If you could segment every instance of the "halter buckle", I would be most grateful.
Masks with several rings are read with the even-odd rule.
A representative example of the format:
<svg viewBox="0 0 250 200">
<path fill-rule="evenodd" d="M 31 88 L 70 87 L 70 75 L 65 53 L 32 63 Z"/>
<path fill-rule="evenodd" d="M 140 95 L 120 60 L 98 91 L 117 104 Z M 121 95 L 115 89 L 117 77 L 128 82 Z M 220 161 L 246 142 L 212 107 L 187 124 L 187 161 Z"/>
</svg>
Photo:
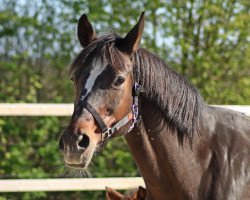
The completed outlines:
<svg viewBox="0 0 250 200">
<path fill-rule="evenodd" d="M 112 133 L 112 129 L 110 128 L 108 128 L 108 130 L 106 132 L 102 133 L 102 139 L 101 137 L 102 141 L 103 141 L 107 140 L 110 136 L 111 138 Z"/>
<path fill-rule="evenodd" d="M 136 82 L 135 81 L 133 88 L 132 94 L 134 97 L 139 96 L 139 95 L 142 91 L 142 86 L 140 85 Z"/>
</svg>

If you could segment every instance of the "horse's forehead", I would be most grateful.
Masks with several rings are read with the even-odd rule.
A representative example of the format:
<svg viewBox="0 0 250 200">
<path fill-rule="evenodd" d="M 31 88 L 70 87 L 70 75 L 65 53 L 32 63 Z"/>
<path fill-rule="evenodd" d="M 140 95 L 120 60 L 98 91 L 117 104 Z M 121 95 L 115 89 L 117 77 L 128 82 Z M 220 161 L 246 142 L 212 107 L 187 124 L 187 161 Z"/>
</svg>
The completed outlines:
<svg viewBox="0 0 250 200">
<path fill-rule="evenodd" d="M 85 70 L 86 70 L 84 74 L 84 85 L 83 87 L 84 93 L 82 97 L 83 98 L 85 98 L 93 88 L 95 84 L 98 77 L 105 71 L 107 67 L 107 63 L 103 62 L 103 58 L 102 60 L 101 57 L 96 56 L 98 57 L 94 57 L 91 62 L 87 65 Z"/>
<path fill-rule="evenodd" d="M 97 53 L 97 54 L 86 59 L 90 61 L 88 62 L 89 61 L 85 62 L 84 67 L 85 67 L 90 71 L 95 70 L 93 71 L 100 70 L 102 67 L 103 69 L 106 65 L 106 59 L 104 59 L 102 55 L 100 54 L 102 53 Z"/>
</svg>

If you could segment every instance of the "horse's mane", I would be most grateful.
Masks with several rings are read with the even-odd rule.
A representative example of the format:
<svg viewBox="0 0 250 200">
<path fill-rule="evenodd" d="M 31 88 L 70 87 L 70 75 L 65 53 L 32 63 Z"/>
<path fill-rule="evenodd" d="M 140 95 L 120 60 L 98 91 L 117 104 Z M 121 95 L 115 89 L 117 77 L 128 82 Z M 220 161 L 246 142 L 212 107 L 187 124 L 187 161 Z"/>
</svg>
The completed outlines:
<svg viewBox="0 0 250 200">
<path fill-rule="evenodd" d="M 141 48 L 136 52 L 134 57 L 135 63 L 135 67 L 139 67 L 138 73 L 139 79 L 143 88 L 145 92 L 145 97 L 149 99 L 154 102 L 163 113 L 169 124 L 177 129 L 178 135 L 182 139 L 184 135 L 188 135 L 190 138 L 199 128 L 199 121 L 201 118 L 201 112 L 203 108 L 204 102 L 197 89 L 191 84 L 183 77 L 176 72 L 172 70 L 169 66 L 164 63 L 164 61 L 146 50 Z"/>
<path fill-rule="evenodd" d="M 120 37 L 115 33 L 109 33 L 111 34 L 104 35 L 100 37 L 94 41 L 80 52 L 77 56 L 73 62 L 70 66 L 69 70 L 70 76 L 73 76 L 74 74 L 78 74 L 81 69 L 82 69 L 85 62 L 91 57 L 95 54 L 99 55 L 103 60 L 106 54 L 107 55 L 111 58 L 111 52 L 107 52 L 107 48 L 104 47 L 109 44 L 111 43 L 116 39 Z M 122 67 L 123 65 L 124 64 L 120 61 L 122 63 L 118 63 L 121 65 L 113 65 Z M 117 49 L 116 51 L 112 51 L 112 54 L 116 54 L 118 53 Z M 110 48 L 108 48 L 108 51 L 113 50 Z"/>
<path fill-rule="evenodd" d="M 163 115 L 171 126 L 177 129 L 178 136 L 182 139 L 185 134 L 191 138 L 195 131 L 199 129 L 199 122 L 204 103 L 196 88 L 168 66 L 158 57 L 144 49 L 140 48 L 134 55 L 134 60 L 135 64 L 133 68 L 137 68 L 137 74 L 133 75 L 138 77 L 144 91 L 143 97 L 147 98 L 154 102 L 163 113 Z M 75 59 L 70 68 L 70 74 L 79 73 L 79 71 L 82 67 L 84 62 L 96 52 L 102 56 L 100 57 L 108 56 L 114 67 L 124 66 L 123 60 L 118 58 L 120 54 L 118 49 L 111 45 L 117 39 L 121 38 L 117 35 L 113 33 L 111 34 L 105 35 L 99 38 L 84 49 Z M 108 44 L 110 48 L 103 48 L 107 46 Z"/>
</svg>

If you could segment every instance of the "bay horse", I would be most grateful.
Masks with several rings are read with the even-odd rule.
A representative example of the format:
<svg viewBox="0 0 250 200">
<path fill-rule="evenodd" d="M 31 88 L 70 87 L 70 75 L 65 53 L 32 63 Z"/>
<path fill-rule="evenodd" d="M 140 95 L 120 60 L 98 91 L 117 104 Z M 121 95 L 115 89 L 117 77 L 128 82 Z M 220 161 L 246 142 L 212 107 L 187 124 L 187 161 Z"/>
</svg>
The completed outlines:
<svg viewBox="0 0 250 200">
<path fill-rule="evenodd" d="M 72 64 L 70 70 L 76 93 L 73 113 L 69 125 L 62 134 L 59 141 L 59 147 L 64 156 L 65 164 L 70 167 L 85 169 L 91 161 L 93 155 L 102 148 L 109 139 L 123 134 L 145 182 L 148 200 L 164 200 L 168 199 L 181 200 L 217 200 L 250 199 L 250 119 L 243 114 L 227 109 L 213 107 L 206 104 L 195 87 L 168 66 L 159 58 L 145 49 L 139 48 L 144 26 L 144 12 L 138 22 L 127 34 L 124 38 L 115 33 L 111 33 L 98 37 L 85 14 L 81 16 L 78 22 L 77 32 L 79 41 L 83 48 Z"/>
</svg>

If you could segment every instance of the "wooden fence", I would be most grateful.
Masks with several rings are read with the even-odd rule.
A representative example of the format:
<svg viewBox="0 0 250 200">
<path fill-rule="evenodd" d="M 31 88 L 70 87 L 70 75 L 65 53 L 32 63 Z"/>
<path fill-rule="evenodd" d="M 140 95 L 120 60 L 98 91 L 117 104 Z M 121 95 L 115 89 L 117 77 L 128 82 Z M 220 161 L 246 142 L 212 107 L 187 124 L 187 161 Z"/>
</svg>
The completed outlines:
<svg viewBox="0 0 250 200">
<path fill-rule="evenodd" d="M 8 179 L 0 180 L 0 192 L 24 192 L 47 191 L 49 192 L 54 191 L 76 191 L 99 190 L 105 190 L 106 186 L 114 188 L 120 190 L 124 190 L 138 188 L 139 185 L 145 187 L 144 180 L 140 177 L 136 177 L 130 178 L 132 177 L 124 178 L 75 178 L 47 179 Z"/>
<path fill-rule="evenodd" d="M 73 112 L 73 104 L 44 104 L 40 103 L 36 104 L 37 103 L 29 104 L 25 104 L 19 103 L 17 104 L 4 103 L 0 104 L 0 116 L 70 116 Z M 250 115 L 250 106 L 248 105 L 244 106 L 238 105 L 213 105 L 218 107 L 222 107 L 234 110 Z"/>
<path fill-rule="evenodd" d="M 61 179 L 0 179 L 0 192 L 21 192 L 44 191 L 74 191 L 79 190 L 83 191 L 90 190 L 105 190 L 105 185 L 113 188 L 122 190 L 136 188 L 140 185 L 145 186 L 142 177 L 131 177 L 129 178 L 83 178 Z M 70 116 L 73 111 L 73 104 L 16 104 L 2 103 L 0 106 L 0 116 Z M 228 105 L 214 105 L 218 107 L 222 107 L 238 111 L 250 116 L 250 106 Z"/>
</svg>

